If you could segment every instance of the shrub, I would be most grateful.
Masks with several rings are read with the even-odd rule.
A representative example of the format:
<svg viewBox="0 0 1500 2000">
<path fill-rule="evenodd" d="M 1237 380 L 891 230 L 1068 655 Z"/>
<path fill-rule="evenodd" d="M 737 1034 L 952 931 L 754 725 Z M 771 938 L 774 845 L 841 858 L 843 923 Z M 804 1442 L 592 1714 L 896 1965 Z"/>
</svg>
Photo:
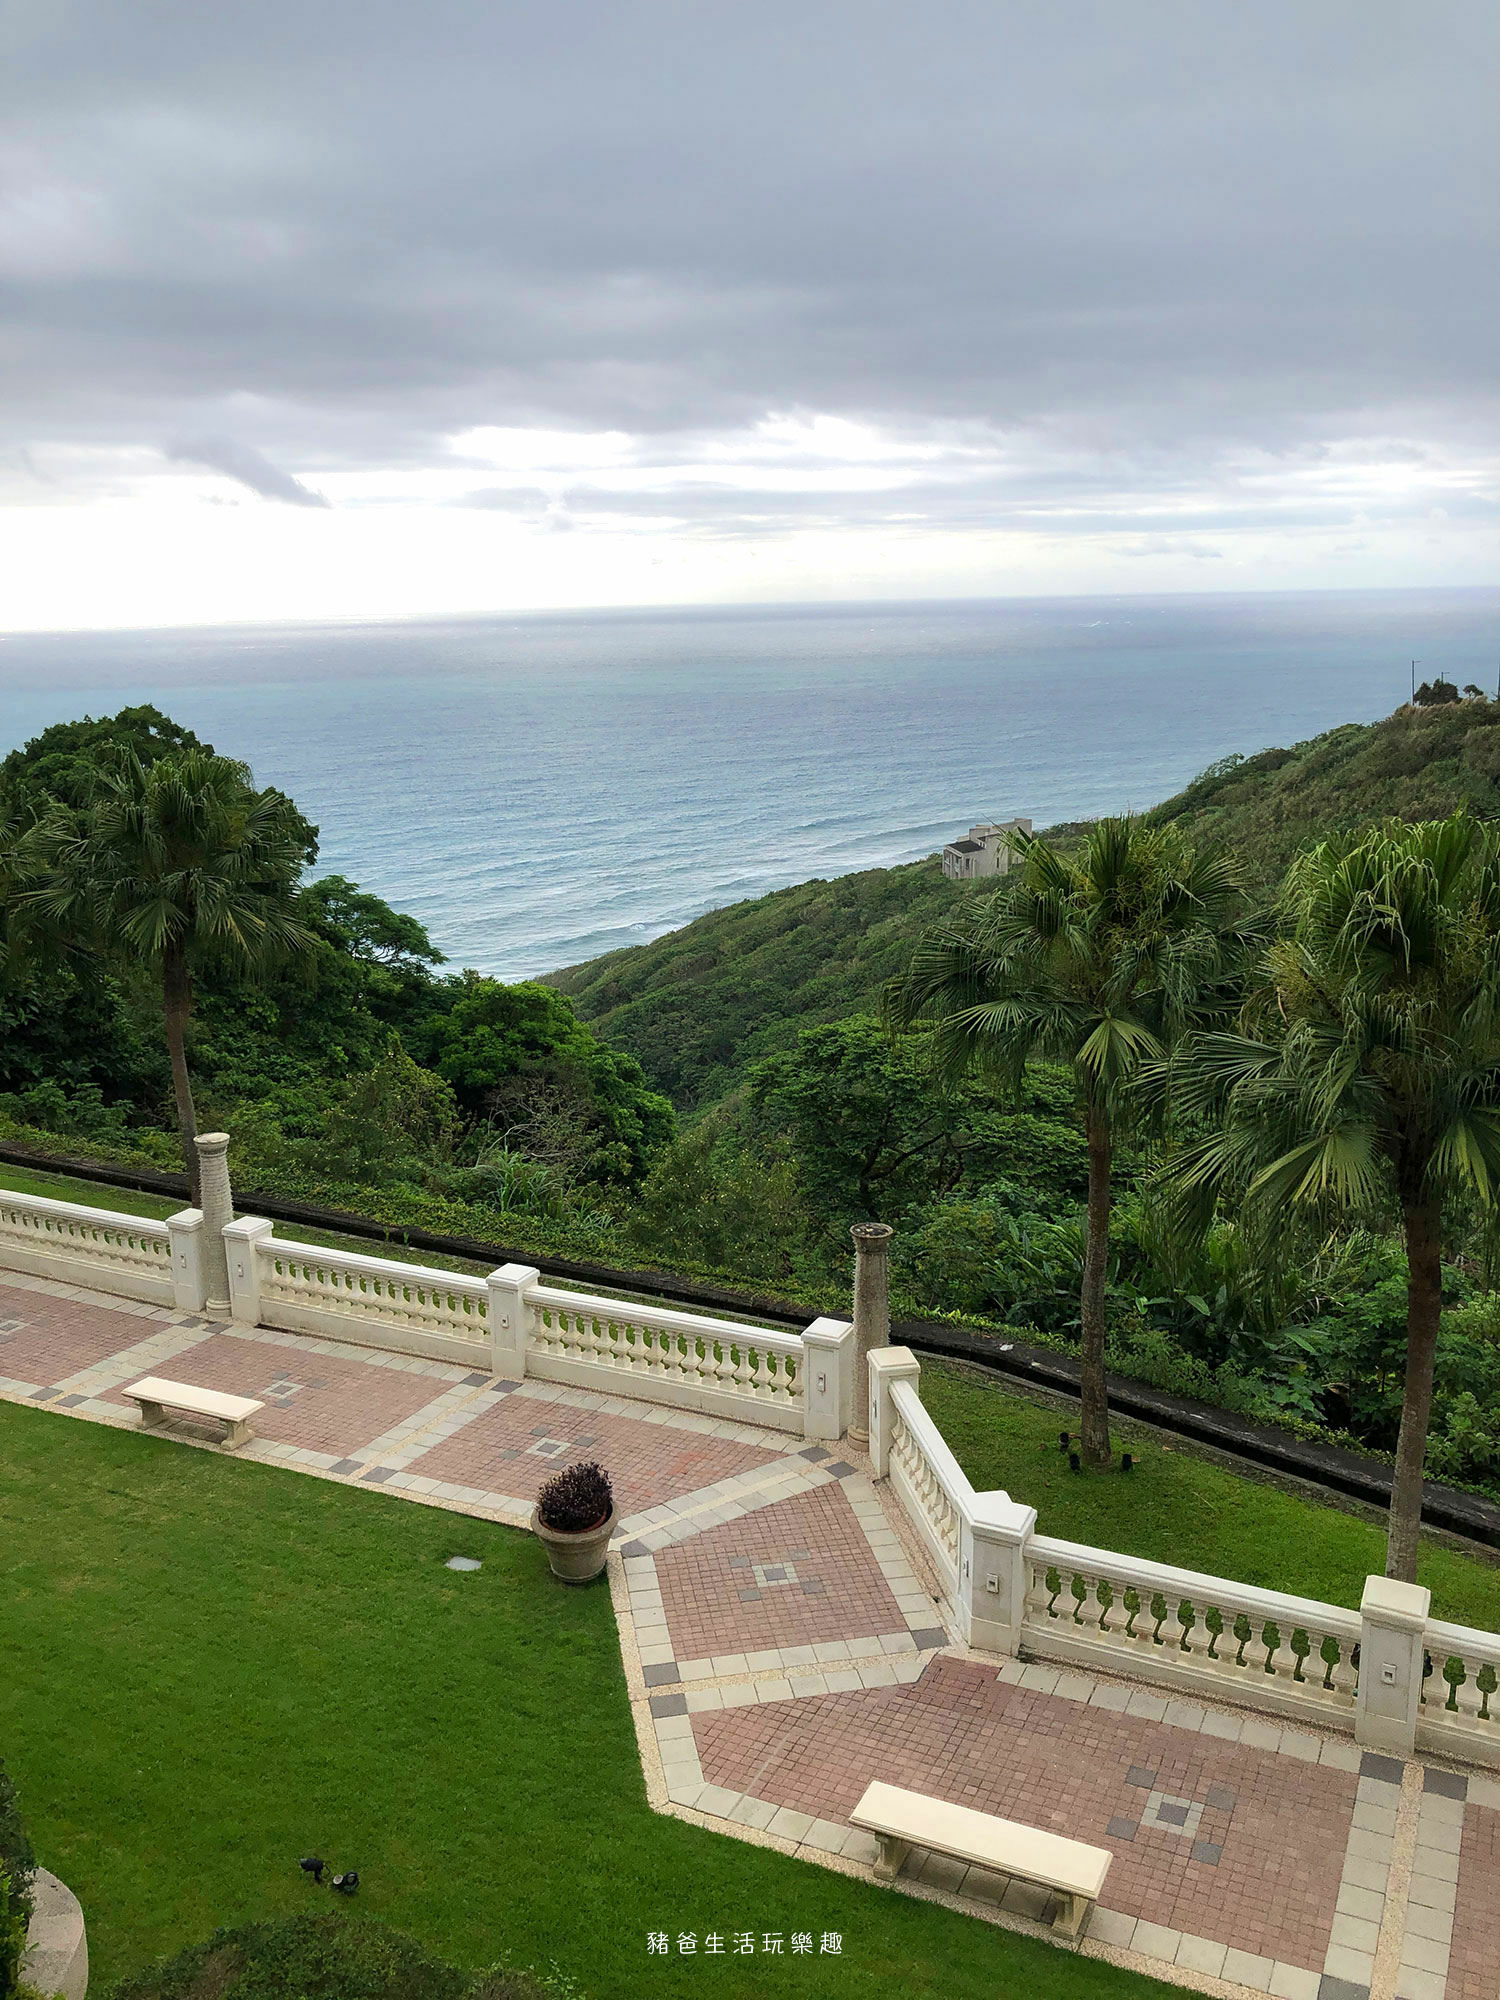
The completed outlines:
<svg viewBox="0 0 1500 2000">
<path fill-rule="evenodd" d="M 21 1816 L 13 1783 L 0 1760 L 0 1871 L 9 1877 L 11 1906 L 21 1914 L 24 1923 L 29 1923 L 32 1912 L 32 1883 L 36 1865 L 35 1853 Z"/>
<path fill-rule="evenodd" d="M 560 1472 L 542 1486 L 537 1501 L 539 1516 L 545 1526 L 558 1532 L 579 1532 L 598 1526 L 607 1518 L 613 1505 L 612 1489 L 608 1476 L 597 1462 L 585 1461 Z"/>
</svg>

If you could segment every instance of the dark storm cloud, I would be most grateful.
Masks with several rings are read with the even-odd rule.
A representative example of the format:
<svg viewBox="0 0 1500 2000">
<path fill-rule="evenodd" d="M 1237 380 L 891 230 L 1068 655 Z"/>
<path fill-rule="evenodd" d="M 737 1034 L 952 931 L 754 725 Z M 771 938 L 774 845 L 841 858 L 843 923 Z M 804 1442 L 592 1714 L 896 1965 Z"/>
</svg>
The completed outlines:
<svg viewBox="0 0 1500 2000">
<path fill-rule="evenodd" d="M 1469 451 L 1493 410 L 1496 12 L 1480 0 L 1274 0 L 1250 10 L 1186 0 L 1046 7 L 967 0 L 925 8 L 856 4 L 504 4 L 273 0 L 251 7 L 29 0 L 0 25 L 11 106 L 0 154 L 0 273 L 9 297 L 0 344 L 7 389 L 4 443 L 147 443 L 165 436 L 237 438 L 241 482 L 299 505 L 318 501 L 277 469 L 419 465 L 466 426 L 540 424 L 663 434 L 747 425 L 769 410 L 819 409 L 916 427 L 978 420 L 1001 434 L 1038 427 L 1079 457 L 1111 452 L 1145 478 L 1162 448 L 1204 464 L 1234 440 L 1283 453 L 1356 432 Z"/>
<path fill-rule="evenodd" d="M 329 505 L 328 500 L 274 465 L 260 452 L 227 437 L 180 441 L 167 448 L 166 456 L 174 461 L 194 464 L 216 470 L 262 497 L 297 506 L 321 508 Z"/>
</svg>

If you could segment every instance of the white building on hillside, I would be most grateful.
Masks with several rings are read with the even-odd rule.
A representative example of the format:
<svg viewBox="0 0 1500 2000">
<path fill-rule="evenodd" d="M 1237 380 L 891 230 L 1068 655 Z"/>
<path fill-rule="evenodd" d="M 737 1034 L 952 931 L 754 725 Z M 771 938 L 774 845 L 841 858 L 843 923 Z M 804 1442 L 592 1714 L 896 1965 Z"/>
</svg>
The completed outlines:
<svg viewBox="0 0 1500 2000">
<path fill-rule="evenodd" d="M 972 826 L 967 837 L 950 843 L 943 850 L 942 862 L 944 875 L 952 880 L 1004 876 L 1016 860 L 1005 842 L 1005 834 L 1017 830 L 1028 833 L 1033 829 L 1030 818 L 1017 818 L 1003 823 L 985 823 Z"/>
</svg>

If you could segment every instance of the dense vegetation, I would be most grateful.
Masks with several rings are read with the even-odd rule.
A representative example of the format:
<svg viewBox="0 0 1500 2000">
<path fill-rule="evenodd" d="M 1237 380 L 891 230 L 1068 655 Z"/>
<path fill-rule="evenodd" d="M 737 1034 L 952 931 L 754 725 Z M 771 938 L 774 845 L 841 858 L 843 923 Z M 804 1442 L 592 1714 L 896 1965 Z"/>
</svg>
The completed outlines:
<svg viewBox="0 0 1500 2000">
<path fill-rule="evenodd" d="M 1311 1208 L 1271 1234 L 1242 1229 L 1232 1192 L 1197 1234 L 1174 1228 L 1157 1186 L 1162 1163 L 1193 1131 L 1193 1117 L 1122 1116 L 1112 1140 L 1108 1238 L 1085 1229 L 1090 1159 L 1079 1070 L 1043 1035 L 1027 1065 L 939 1084 L 924 1037 L 891 1034 L 883 997 L 925 933 L 980 908 L 985 888 L 945 882 L 934 861 L 799 887 L 705 917 L 670 937 L 537 982 L 511 986 L 443 966 L 419 923 L 341 879 L 302 873 L 285 910 L 305 938 L 253 964 L 197 936 L 185 1044 L 199 1123 L 231 1129 L 238 1185 L 322 1199 L 400 1227 L 450 1228 L 537 1255 L 582 1253 L 752 1284 L 818 1312 L 846 1303 L 850 1222 L 876 1215 L 897 1225 L 892 1267 L 899 1308 L 1030 1330 L 1038 1339 L 1076 1347 L 1087 1266 L 1111 1366 L 1300 1429 L 1395 1453 L 1402 1405 L 1409 1272 L 1391 1207 L 1376 1198 Z M 31 923 L 13 884 L 7 974 L 0 1002 L 0 1131 L 70 1150 L 171 1163 L 178 1152 L 159 970 L 96 926 L 71 939 Z M 1145 818 L 1144 830 L 1219 851 L 1244 889 L 1248 941 L 1263 926 L 1286 860 L 1309 840 L 1389 814 L 1500 813 L 1500 705 L 1475 698 L 1439 701 L 1283 751 L 1226 761 Z M 1452 1206 L 1440 1268 L 1429 1472 L 1500 1491 L 1500 1319 L 1487 1200 L 1472 1190 Z M 0 765 L 5 867 L 83 827 L 124 747 L 144 768 L 205 749 L 163 715 L 145 709 L 52 729 Z M 1052 829 L 1050 845 L 1071 854 L 1083 830 Z"/>
</svg>

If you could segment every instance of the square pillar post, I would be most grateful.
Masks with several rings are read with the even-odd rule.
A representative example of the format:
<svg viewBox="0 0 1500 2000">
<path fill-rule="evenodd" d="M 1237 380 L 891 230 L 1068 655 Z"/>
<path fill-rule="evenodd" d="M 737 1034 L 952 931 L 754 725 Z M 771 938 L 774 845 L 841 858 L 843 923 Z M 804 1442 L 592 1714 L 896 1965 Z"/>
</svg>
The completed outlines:
<svg viewBox="0 0 1500 2000">
<path fill-rule="evenodd" d="M 893 1415 L 891 1392 L 896 1382 L 907 1381 L 915 1388 L 919 1385 L 920 1365 L 914 1354 L 905 1347 L 889 1346 L 871 1351 L 867 1358 L 869 1448 L 873 1474 L 877 1478 L 888 1477 Z"/>
<path fill-rule="evenodd" d="M 204 1218 L 201 1210 L 189 1208 L 170 1216 L 167 1221 L 171 1247 L 174 1304 L 177 1311 L 201 1313 L 205 1302 L 202 1241 Z"/>
<path fill-rule="evenodd" d="M 804 1435 L 811 1441 L 838 1441 L 850 1427 L 854 1388 L 854 1324 L 825 1317 L 812 1322 L 804 1331 L 801 1368 L 804 1408 Z"/>
<path fill-rule="evenodd" d="M 275 1225 L 267 1219 L 247 1217 L 227 1223 L 222 1233 L 228 1280 L 230 1316 L 235 1322 L 252 1326 L 261 1325 L 261 1302 L 259 1245 L 273 1235 Z"/>
<path fill-rule="evenodd" d="M 531 1308 L 527 1295 L 529 1288 L 541 1280 L 538 1268 L 508 1264 L 487 1275 L 488 1297 L 487 1308 L 491 1347 L 491 1367 L 493 1375 L 500 1379 L 519 1382 L 524 1379 L 526 1368 L 526 1348 L 531 1326 Z"/>
<path fill-rule="evenodd" d="M 1430 1590 L 1417 1585 L 1375 1576 L 1367 1578 L 1360 1607 L 1362 1624 L 1355 1732 L 1357 1744 L 1405 1759 L 1413 1755 L 1423 1687 L 1424 1637 L 1430 1610 Z"/>
<path fill-rule="evenodd" d="M 965 1642 L 977 1649 L 1012 1657 L 1019 1653 L 1028 1579 L 1028 1545 L 1037 1520 L 1035 1508 L 1012 1501 L 1007 1493 L 998 1490 L 975 1495 L 971 1519 L 963 1524 L 960 1540 L 960 1621 Z"/>
</svg>

